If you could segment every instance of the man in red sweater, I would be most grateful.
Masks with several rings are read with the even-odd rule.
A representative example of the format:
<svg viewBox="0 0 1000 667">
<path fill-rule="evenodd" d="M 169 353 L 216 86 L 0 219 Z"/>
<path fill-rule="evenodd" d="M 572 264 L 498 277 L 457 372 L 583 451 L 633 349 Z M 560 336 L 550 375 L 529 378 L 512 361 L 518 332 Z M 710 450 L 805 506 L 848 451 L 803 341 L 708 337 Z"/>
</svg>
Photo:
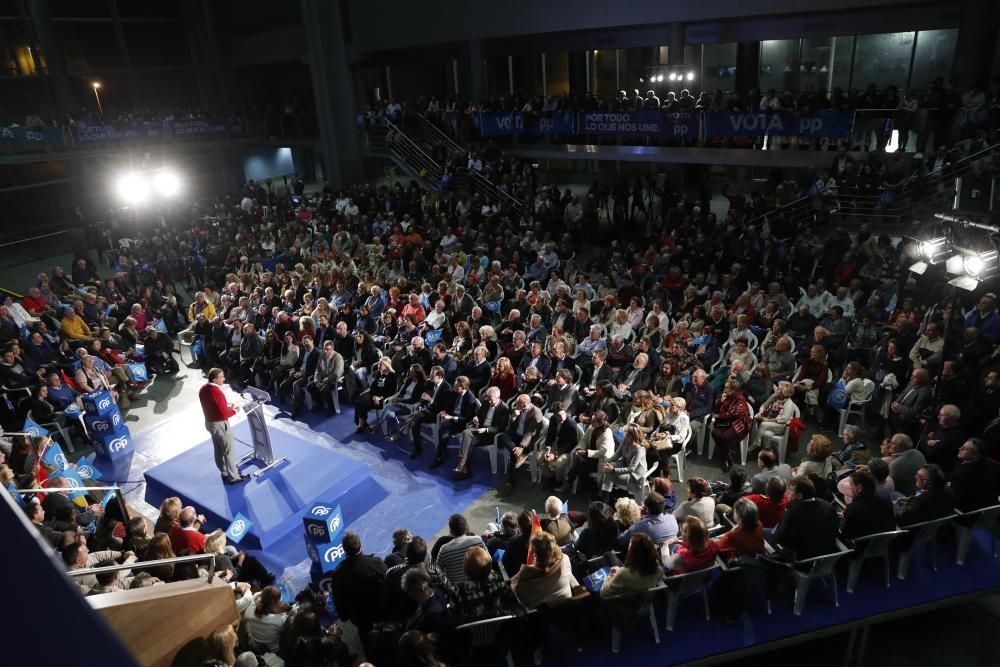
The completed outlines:
<svg viewBox="0 0 1000 667">
<path fill-rule="evenodd" d="M 225 380 L 224 370 L 212 367 L 208 375 L 209 382 L 199 390 L 199 397 L 203 410 L 207 430 L 211 435 L 214 448 L 216 464 L 221 473 L 224 483 L 234 484 L 248 480 L 250 476 L 241 473 L 233 458 L 233 434 L 227 419 L 236 414 L 235 405 L 227 402 L 221 387 Z"/>
<path fill-rule="evenodd" d="M 201 518 L 197 514 L 195 508 L 189 506 L 182 509 L 179 516 L 179 525 L 173 527 L 170 532 L 169 537 L 174 554 L 180 554 L 186 549 L 192 555 L 203 553 L 206 540 L 206 536 L 198 530 L 196 522 Z"/>
</svg>

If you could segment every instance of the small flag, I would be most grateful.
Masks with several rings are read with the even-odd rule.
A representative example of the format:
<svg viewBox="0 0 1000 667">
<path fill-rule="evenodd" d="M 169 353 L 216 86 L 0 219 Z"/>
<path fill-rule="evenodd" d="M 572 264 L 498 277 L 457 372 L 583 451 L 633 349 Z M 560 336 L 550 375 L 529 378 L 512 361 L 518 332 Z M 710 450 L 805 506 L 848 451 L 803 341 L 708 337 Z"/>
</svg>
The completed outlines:
<svg viewBox="0 0 1000 667">
<path fill-rule="evenodd" d="M 533 509 L 532 514 L 532 529 L 531 533 L 533 536 L 543 531 L 540 524 L 540 519 L 537 513 Z M 529 541 L 529 547 L 526 562 L 529 566 L 534 564 L 534 554 Z"/>
<path fill-rule="evenodd" d="M 294 600 L 290 590 L 284 583 L 277 583 L 276 586 L 281 592 L 281 599 L 283 603 L 287 604 L 291 604 Z"/>
<path fill-rule="evenodd" d="M 92 453 L 78 460 L 76 464 L 76 469 L 79 476 L 83 479 L 99 480 L 103 477 L 99 470 L 92 464 L 95 457 L 95 453 Z"/>
<path fill-rule="evenodd" d="M 569 511 L 569 506 L 568 499 L 563 502 L 562 507 L 562 513 L 566 515 L 568 515 Z"/>
<path fill-rule="evenodd" d="M 253 524 L 250 520 L 245 517 L 240 513 L 237 513 L 232 522 L 226 530 L 226 538 L 237 545 L 249 531 Z"/>
<path fill-rule="evenodd" d="M 22 431 L 26 433 L 31 437 L 40 437 L 48 435 L 49 431 L 40 425 L 31 420 L 26 418 L 23 426 Z"/>
<path fill-rule="evenodd" d="M 500 506 L 496 506 L 496 521 L 497 526 L 499 526 L 501 522 L 501 511 L 499 507 Z"/>
<path fill-rule="evenodd" d="M 102 508 L 106 510 L 107 506 L 111 500 L 115 498 L 118 492 L 114 490 L 105 494 L 105 495 L 101 502 Z"/>
</svg>

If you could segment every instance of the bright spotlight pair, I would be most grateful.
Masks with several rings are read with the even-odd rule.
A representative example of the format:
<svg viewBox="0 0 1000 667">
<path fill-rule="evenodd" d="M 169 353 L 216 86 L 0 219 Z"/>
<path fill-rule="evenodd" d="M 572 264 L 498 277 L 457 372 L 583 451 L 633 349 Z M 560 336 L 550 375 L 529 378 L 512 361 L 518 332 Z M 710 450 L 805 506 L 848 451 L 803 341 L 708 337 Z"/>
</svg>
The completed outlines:
<svg viewBox="0 0 1000 667">
<path fill-rule="evenodd" d="M 181 182 L 177 174 L 169 170 L 158 170 L 153 172 L 130 172 L 120 176 L 117 185 L 118 194 L 126 202 L 132 205 L 140 205 L 144 203 L 154 194 L 162 198 L 172 198 L 179 194 L 181 187 Z"/>
</svg>

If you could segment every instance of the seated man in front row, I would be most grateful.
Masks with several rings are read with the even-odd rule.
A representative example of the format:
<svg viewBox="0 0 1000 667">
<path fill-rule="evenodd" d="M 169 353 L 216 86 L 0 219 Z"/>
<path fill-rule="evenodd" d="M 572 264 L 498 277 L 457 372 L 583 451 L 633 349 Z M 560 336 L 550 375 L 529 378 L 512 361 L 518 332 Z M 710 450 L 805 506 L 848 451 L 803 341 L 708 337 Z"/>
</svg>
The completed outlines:
<svg viewBox="0 0 1000 667">
<path fill-rule="evenodd" d="M 506 431 L 510 420 L 510 412 L 506 405 L 500 400 L 500 389 L 495 386 L 487 388 L 484 402 L 480 405 L 468 428 L 462 433 L 460 441 L 460 451 L 458 464 L 454 470 L 454 477 L 456 481 L 468 478 L 470 474 L 468 463 L 468 458 L 473 447 L 487 446 L 493 443 L 498 433 Z"/>
<path fill-rule="evenodd" d="M 470 378 L 464 375 L 460 375 L 456 379 L 453 387 L 454 393 L 454 404 L 438 414 L 438 441 L 436 445 L 436 455 L 430 467 L 434 468 L 444 464 L 446 456 L 446 442 L 450 436 L 464 431 L 476 415 L 480 402 L 470 390 Z"/>
</svg>

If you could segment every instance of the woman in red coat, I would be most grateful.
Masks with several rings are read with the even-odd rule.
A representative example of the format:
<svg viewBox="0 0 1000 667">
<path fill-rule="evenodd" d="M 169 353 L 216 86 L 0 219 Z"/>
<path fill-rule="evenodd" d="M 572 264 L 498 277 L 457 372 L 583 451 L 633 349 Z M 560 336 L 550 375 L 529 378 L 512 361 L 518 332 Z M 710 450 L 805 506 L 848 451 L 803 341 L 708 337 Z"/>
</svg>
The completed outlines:
<svg viewBox="0 0 1000 667">
<path fill-rule="evenodd" d="M 732 466 L 732 450 L 738 447 L 740 442 L 749 432 L 751 421 L 748 402 L 743 394 L 739 390 L 739 382 L 734 378 L 728 378 L 725 383 L 722 395 L 716 400 L 716 409 L 713 415 L 714 424 L 711 435 L 722 455 L 722 470 L 727 473 Z"/>
<path fill-rule="evenodd" d="M 506 401 L 516 393 L 516 377 L 510 360 L 506 357 L 500 357 L 497 361 L 489 386 L 495 386 L 499 388 L 501 401 Z"/>
</svg>

